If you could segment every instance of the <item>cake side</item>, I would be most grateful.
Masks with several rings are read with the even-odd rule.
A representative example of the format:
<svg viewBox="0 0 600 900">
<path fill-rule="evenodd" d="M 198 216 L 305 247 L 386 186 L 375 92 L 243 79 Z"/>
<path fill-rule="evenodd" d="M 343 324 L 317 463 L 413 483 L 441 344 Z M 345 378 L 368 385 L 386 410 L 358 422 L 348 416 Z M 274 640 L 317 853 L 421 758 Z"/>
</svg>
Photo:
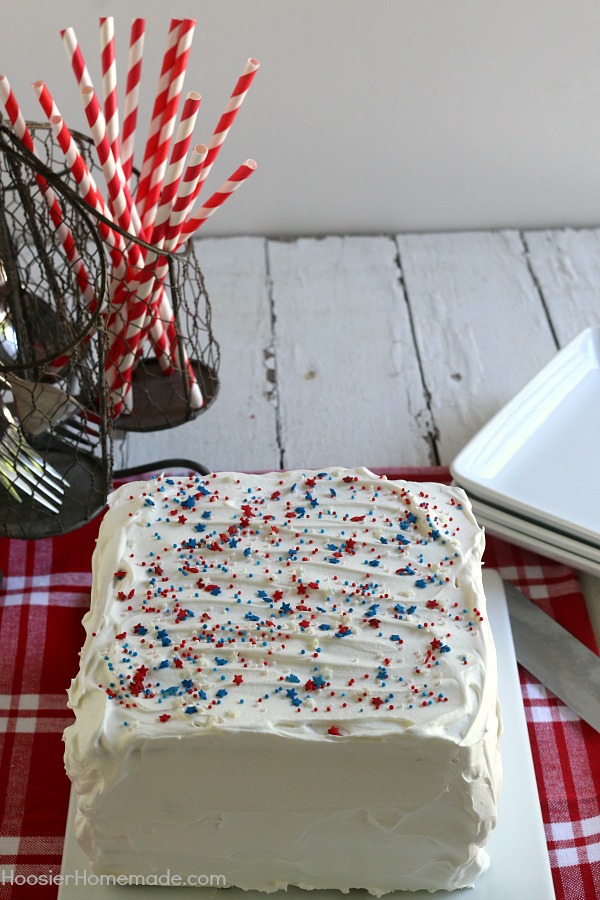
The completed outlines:
<svg viewBox="0 0 600 900">
<path fill-rule="evenodd" d="M 229 473 L 195 479 L 162 479 L 125 486 L 113 495 L 95 552 L 92 606 L 85 620 L 87 637 L 70 697 L 77 721 L 65 732 L 67 769 L 78 793 L 80 839 L 100 871 L 147 871 L 154 866 L 192 872 L 211 863 L 227 871 L 228 883 L 266 890 L 288 883 L 317 887 L 364 887 L 373 891 L 471 885 L 487 863 L 483 847 L 494 822 L 500 781 L 495 655 L 485 609 L 480 567 L 483 539 L 463 492 L 440 485 L 385 481 L 365 470 L 330 470 L 252 476 Z M 183 766 L 186 784 L 177 780 Z"/>
</svg>

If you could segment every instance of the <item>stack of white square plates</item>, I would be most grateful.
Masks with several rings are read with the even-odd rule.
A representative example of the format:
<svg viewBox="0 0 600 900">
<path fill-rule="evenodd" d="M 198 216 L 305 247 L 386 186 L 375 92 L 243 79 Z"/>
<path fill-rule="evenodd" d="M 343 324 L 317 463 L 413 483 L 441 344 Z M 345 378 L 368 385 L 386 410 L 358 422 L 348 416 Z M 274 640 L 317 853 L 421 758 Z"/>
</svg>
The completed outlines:
<svg viewBox="0 0 600 900">
<path fill-rule="evenodd" d="M 449 467 L 455 482 L 468 492 L 477 520 L 489 532 L 578 569 L 600 576 L 600 326 L 587 329 L 557 354 L 543 370 L 469 442 Z"/>
</svg>

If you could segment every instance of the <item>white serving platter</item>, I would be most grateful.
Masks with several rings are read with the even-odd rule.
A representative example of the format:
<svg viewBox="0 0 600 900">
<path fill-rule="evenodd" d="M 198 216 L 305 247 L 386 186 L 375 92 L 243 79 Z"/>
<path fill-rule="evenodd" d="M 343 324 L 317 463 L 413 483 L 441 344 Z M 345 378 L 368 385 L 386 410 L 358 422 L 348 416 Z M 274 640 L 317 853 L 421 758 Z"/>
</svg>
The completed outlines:
<svg viewBox="0 0 600 900">
<path fill-rule="evenodd" d="M 389 897 L 420 897 L 451 898 L 455 900 L 528 900 L 534 896 L 537 900 L 551 900 L 555 897 L 521 693 L 511 630 L 502 583 L 498 573 L 490 570 L 483 574 L 489 617 L 494 635 L 498 658 L 500 699 L 503 711 L 504 731 L 501 744 L 504 772 L 504 786 L 498 812 L 498 824 L 487 846 L 493 863 L 472 890 L 451 892 L 397 892 Z M 220 890 L 216 888 L 142 886 L 131 887 L 93 884 L 86 859 L 76 842 L 74 834 L 75 801 L 72 795 L 69 810 L 61 874 L 65 882 L 60 887 L 59 900 L 117 900 L 172 900 L 180 892 L 191 900 L 263 900 L 267 896 L 276 900 L 314 900 L 318 897 L 340 900 L 347 896 L 335 891 L 305 891 L 295 888 L 269 895 L 230 888 Z M 352 891 L 354 900 L 369 900 L 370 895 L 363 891 Z"/>
<path fill-rule="evenodd" d="M 600 546 L 600 476 L 598 467 L 600 440 L 600 326 L 587 328 L 554 357 L 547 366 L 477 433 L 451 464 L 451 473 L 456 481 L 485 501 L 536 520 L 545 525 Z"/>
</svg>

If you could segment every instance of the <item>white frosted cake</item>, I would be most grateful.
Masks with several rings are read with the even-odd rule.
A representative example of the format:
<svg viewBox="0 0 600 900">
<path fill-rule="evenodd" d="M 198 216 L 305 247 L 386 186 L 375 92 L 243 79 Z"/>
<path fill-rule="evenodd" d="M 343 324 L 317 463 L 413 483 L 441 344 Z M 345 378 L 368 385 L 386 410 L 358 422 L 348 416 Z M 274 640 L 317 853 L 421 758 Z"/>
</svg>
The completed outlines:
<svg viewBox="0 0 600 900">
<path fill-rule="evenodd" d="M 112 494 L 94 555 L 92 600 L 79 672 L 69 692 L 77 721 L 65 731 L 66 767 L 78 797 L 77 836 L 97 874 L 217 874 L 225 885 L 270 892 L 293 884 L 305 888 L 365 889 L 376 896 L 397 889 L 452 889 L 472 885 L 489 864 L 484 846 L 495 823 L 501 778 L 496 660 L 480 575 L 483 535 L 460 488 L 382 479 L 365 469 L 333 469 L 252 475 L 167 476 L 123 486 Z"/>
</svg>

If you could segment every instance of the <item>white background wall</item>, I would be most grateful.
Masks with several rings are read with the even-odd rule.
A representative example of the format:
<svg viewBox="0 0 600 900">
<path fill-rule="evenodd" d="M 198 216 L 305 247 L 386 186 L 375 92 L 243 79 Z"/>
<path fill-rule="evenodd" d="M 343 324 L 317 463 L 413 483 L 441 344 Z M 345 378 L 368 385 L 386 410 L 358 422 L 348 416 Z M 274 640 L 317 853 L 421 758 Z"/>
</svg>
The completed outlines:
<svg viewBox="0 0 600 900">
<path fill-rule="evenodd" d="M 148 19 L 141 122 L 148 121 L 170 15 L 193 16 L 198 23 L 185 87 L 203 93 L 203 105 L 196 131 L 197 139 L 206 141 L 248 56 L 259 57 L 262 68 L 206 186 L 214 189 L 248 156 L 258 160 L 259 170 L 202 233 L 287 235 L 338 232 L 366 233 L 505 226 L 597 225 L 600 221 L 600 5 L 594 0 L 337 0 L 102 0 L 0 0 L 0 70 L 9 77 L 29 119 L 40 116 L 30 85 L 36 78 L 46 79 L 71 127 L 84 127 L 75 84 L 58 33 L 61 27 L 74 25 L 99 88 L 98 16 L 115 15 L 122 84 L 131 16 L 144 14 Z"/>
</svg>

